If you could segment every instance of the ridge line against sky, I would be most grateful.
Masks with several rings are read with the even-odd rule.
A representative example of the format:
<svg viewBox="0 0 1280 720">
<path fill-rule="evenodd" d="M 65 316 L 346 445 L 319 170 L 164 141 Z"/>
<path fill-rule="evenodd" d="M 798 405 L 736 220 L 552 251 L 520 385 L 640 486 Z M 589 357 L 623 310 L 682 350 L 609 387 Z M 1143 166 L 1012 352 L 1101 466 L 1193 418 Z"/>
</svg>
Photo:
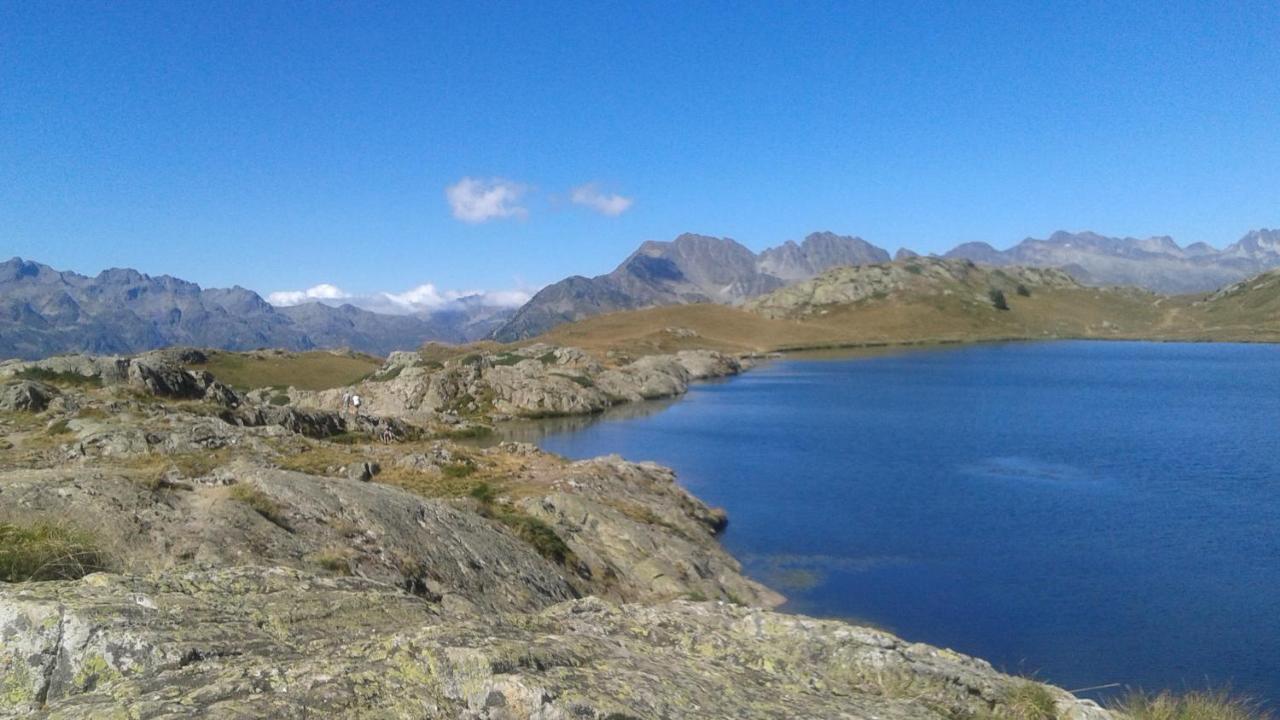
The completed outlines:
<svg viewBox="0 0 1280 720">
<path fill-rule="evenodd" d="M 8 2 L 0 1 L 0 237 L 5 251 L 90 275 L 113 265 L 154 269 L 213 288 L 240 284 L 269 293 L 329 284 L 315 293 L 449 301 L 451 288 L 536 288 L 571 274 L 605 274 L 644 240 L 669 240 L 686 230 L 735 238 L 756 252 L 817 229 L 851 230 L 879 246 L 937 253 L 971 240 L 1005 248 L 1036 229 L 1093 228 L 1117 237 L 1161 234 L 1222 248 L 1251 228 L 1280 225 L 1280 82 L 1280 5 L 1273 3 L 1078 3 L 721 5 L 653 3 L 637 6 L 396 3 L 361 5 L 139 2 L 119 6 Z"/>
</svg>

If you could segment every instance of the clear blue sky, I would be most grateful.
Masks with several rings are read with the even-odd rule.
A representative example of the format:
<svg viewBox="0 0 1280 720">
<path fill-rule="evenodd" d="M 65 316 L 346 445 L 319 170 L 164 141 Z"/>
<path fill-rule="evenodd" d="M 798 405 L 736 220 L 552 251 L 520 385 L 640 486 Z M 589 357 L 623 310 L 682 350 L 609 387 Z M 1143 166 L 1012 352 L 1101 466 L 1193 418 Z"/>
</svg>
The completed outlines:
<svg viewBox="0 0 1280 720">
<path fill-rule="evenodd" d="M 984 240 L 1001 247 L 1062 228 L 1226 244 L 1253 227 L 1280 225 L 1280 3 L 941 2 L 561 3 L 4 2 L 0 2 L 0 256 L 19 255 L 85 273 L 120 265 L 192 279 L 207 286 L 243 285 L 264 292 L 332 283 L 351 291 L 400 290 L 429 281 L 446 288 L 503 288 L 607 271 L 640 242 L 690 231 L 730 236 L 757 250 L 820 229 L 860 235 L 884 247 L 939 251 L 963 241 Z M 495 207 L 514 214 L 471 223 L 454 217 L 445 189 L 465 179 L 503 178 L 524 193 Z M 603 197 L 618 194 L 608 215 L 571 201 L 571 189 L 593 182 Z"/>
</svg>

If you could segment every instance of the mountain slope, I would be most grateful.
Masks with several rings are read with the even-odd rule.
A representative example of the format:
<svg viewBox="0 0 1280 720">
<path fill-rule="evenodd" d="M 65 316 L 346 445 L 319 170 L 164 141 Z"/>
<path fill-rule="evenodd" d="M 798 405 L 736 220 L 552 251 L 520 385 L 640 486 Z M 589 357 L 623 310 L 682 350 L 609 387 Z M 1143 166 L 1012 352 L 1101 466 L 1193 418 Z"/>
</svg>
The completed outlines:
<svg viewBox="0 0 1280 720">
<path fill-rule="evenodd" d="M 655 306 L 708 302 L 732 305 L 782 287 L 787 283 L 804 279 L 833 266 L 889 261 L 889 253 L 860 239 L 826 232 L 810 234 L 801 244 L 790 242 L 757 255 L 734 240 L 686 233 L 669 242 L 646 241 L 611 273 L 593 278 L 574 276 L 542 289 L 495 334 L 495 340 L 512 341 L 540 334 L 559 324 L 607 312 Z"/>
<path fill-rule="evenodd" d="M 1184 248 L 1166 236 L 1143 238 L 1114 238 L 1091 232 L 1071 233 L 1059 230 L 1046 239 L 1028 238 L 1008 250 L 1000 251 L 982 242 L 964 243 L 943 256 L 992 265 L 1015 265 L 1062 268 L 1082 283 L 1095 286 L 1129 285 L 1167 293 L 1187 293 L 1206 292 L 1280 265 L 1280 230 L 1254 230 L 1220 252 L 1201 242 Z"/>
<path fill-rule="evenodd" d="M 152 277 L 130 269 L 110 269 L 91 277 L 57 270 L 41 264 L 15 258 L 0 264 L 0 358 L 36 358 L 58 353 L 81 351 L 103 354 L 129 354 L 174 344 L 238 350 L 266 347 L 299 350 L 327 347 L 346 347 L 378 354 L 416 346 L 428 340 L 462 342 L 487 334 L 505 315 L 493 318 L 493 309 L 464 307 L 429 317 L 381 315 L 349 306 L 335 308 L 314 303 L 278 309 L 245 288 L 203 289 L 196 284 L 168 276 Z M 471 324 L 477 317 L 483 319 L 478 329 Z"/>
</svg>

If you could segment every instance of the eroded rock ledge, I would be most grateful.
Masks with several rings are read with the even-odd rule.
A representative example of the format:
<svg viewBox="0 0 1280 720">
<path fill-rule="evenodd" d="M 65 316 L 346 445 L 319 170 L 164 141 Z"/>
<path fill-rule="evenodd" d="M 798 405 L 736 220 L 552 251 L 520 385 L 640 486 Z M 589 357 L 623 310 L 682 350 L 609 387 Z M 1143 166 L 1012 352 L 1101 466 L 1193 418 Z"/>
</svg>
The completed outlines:
<svg viewBox="0 0 1280 720">
<path fill-rule="evenodd" d="M 483 613 L 464 619 L 444 618 L 430 602 L 365 579 L 320 577 L 282 568 L 246 567 L 182 573 L 154 579 L 95 574 L 77 582 L 0 587 L 0 667 L 6 667 L 0 713 L 53 718 L 170 718 L 190 716 L 193 710 L 212 717 L 699 718 L 807 717 L 881 719 L 983 717 L 1002 712 L 1022 681 L 996 673 L 983 661 L 904 641 L 877 630 L 717 603 L 614 604 L 591 598 L 561 603 L 533 613 Z M 1061 691 L 1050 691 L 1062 719 L 1102 720 L 1106 713 Z"/>
</svg>

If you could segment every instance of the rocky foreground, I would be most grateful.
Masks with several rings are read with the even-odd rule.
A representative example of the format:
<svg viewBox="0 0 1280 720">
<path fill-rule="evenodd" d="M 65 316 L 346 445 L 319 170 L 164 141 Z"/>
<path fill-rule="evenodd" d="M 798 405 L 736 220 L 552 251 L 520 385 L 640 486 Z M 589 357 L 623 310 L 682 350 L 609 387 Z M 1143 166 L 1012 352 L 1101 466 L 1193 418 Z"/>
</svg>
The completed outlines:
<svg viewBox="0 0 1280 720">
<path fill-rule="evenodd" d="M 1056 689 L 996 672 L 984 662 L 870 629 L 771 611 L 783 598 L 748 578 L 715 539 L 727 519 L 679 487 L 669 469 L 610 458 L 573 463 L 522 444 L 464 445 L 452 440 L 500 417 L 594 411 L 612 404 L 682 392 L 692 378 L 737 372 L 738 361 L 708 352 L 601 363 L 575 350 L 544 346 L 431 361 L 415 355 L 399 355 L 358 387 L 378 415 L 354 419 L 334 411 L 342 391 L 234 390 L 203 370 L 196 351 L 158 352 L 132 358 L 69 357 L 0 366 L 0 515 L 0 580 L 0 606 L 0 717 L 101 718 L 239 717 L 510 718 L 785 717 L 1107 719 L 1107 712 Z M 18 562 L 46 548 L 49 537 L 59 540 L 58 552 L 35 564 Z"/>
</svg>

